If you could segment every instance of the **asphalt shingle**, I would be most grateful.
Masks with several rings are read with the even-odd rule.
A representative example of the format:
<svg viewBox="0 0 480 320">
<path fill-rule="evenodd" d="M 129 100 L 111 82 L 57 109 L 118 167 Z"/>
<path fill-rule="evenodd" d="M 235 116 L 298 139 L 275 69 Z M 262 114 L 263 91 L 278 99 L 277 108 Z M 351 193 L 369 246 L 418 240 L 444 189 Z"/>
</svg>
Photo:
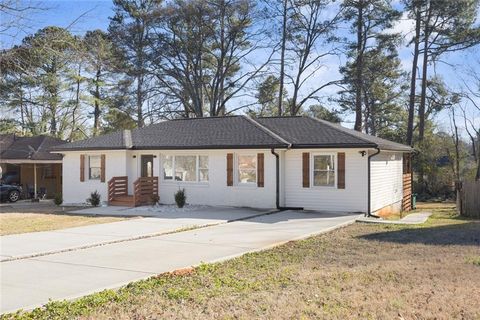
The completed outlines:
<svg viewBox="0 0 480 320">
<path fill-rule="evenodd" d="M 59 154 L 50 153 L 52 147 L 65 144 L 65 141 L 55 138 L 47 136 L 19 137 L 15 136 L 13 135 L 3 135 L 0 138 L 1 142 L 0 158 L 7 160 L 61 160 L 62 156 Z"/>
<path fill-rule="evenodd" d="M 318 147 L 322 148 L 335 147 L 376 147 L 387 150 L 403 151 L 407 152 L 412 151 L 411 147 L 359 132 L 324 120 L 303 116 L 298 116 L 294 117 L 266 117 L 256 119 L 259 123 L 281 136 L 286 140 L 292 143 L 292 148 Z"/>
<path fill-rule="evenodd" d="M 270 117 L 251 119 L 245 116 L 230 116 L 226 117 L 217 117 L 182 119 L 166 121 L 130 131 L 119 131 L 101 136 L 58 146 L 53 149 L 58 151 L 79 150 L 140 149 L 230 149 L 253 148 L 280 148 L 290 146 L 294 148 L 326 148 L 331 147 L 350 148 L 354 147 L 363 148 L 372 148 L 376 147 L 407 152 L 412 150 L 410 147 L 354 131 L 325 121 L 303 116 L 293 117 Z"/>
</svg>

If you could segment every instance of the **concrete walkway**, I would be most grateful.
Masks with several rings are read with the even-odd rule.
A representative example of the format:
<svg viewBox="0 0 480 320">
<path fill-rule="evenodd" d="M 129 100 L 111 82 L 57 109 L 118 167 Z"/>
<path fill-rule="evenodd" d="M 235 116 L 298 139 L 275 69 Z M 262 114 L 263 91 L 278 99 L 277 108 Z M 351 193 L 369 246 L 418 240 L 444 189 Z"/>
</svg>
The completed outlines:
<svg viewBox="0 0 480 320">
<path fill-rule="evenodd" d="M 343 225 L 351 223 L 356 219 L 356 215 L 299 212 L 285 211 L 241 221 L 233 222 L 210 227 L 144 239 L 124 242 L 74 251 L 55 254 L 42 257 L 18 260 L 1 263 L 1 313 L 11 312 L 21 308 L 29 309 L 45 304 L 48 300 L 71 299 L 108 288 L 117 288 L 130 282 L 150 277 L 157 274 L 196 265 L 205 262 L 215 262 L 235 257 L 250 252 L 269 248 L 293 240 L 328 231 Z"/>
<path fill-rule="evenodd" d="M 204 207 L 198 209 L 180 212 L 158 214 L 156 218 L 140 218 L 111 223 L 93 225 L 41 232 L 2 236 L 0 238 L 0 262 L 45 255 L 123 241 L 138 239 L 172 232 L 183 229 L 212 225 L 248 218 L 269 212 L 268 210 L 260 211 L 256 209 L 244 208 L 216 207 Z"/>
<path fill-rule="evenodd" d="M 408 225 L 421 224 L 426 222 L 428 218 L 431 214 L 431 212 L 422 212 L 418 213 L 414 213 L 410 214 L 403 218 L 398 220 L 388 220 L 370 217 L 360 217 L 355 221 L 368 223 L 391 224 L 404 224 Z"/>
</svg>

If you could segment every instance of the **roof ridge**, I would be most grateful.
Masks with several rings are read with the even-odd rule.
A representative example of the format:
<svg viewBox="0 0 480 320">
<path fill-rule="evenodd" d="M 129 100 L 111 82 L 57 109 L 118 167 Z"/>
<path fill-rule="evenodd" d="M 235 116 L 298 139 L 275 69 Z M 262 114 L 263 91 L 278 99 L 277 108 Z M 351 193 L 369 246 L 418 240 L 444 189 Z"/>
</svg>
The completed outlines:
<svg viewBox="0 0 480 320">
<path fill-rule="evenodd" d="M 280 116 L 276 115 L 278 116 L 261 116 L 256 118 L 262 119 L 277 118 L 300 118 L 304 116 L 302 115 L 296 115 Z"/>
<path fill-rule="evenodd" d="M 293 144 L 279 135 L 275 133 L 266 127 L 256 121 L 256 120 L 245 115 L 240 116 L 253 124 L 268 134 L 275 139 L 290 146 Z"/>
<path fill-rule="evenodd" d="M 43 139 L 42 140 L 38 147 L 35 151 L 35 152 L 39 152 L 37 151 L 41 150 L 42 147 L 45 142 L 45 141 L 47 137 L 48 136 L 42 135 L 39 136 Z"/>
<path fill-rule="evenodd" d="M 301 116 L 304 117 L 305 117 L 323 124 L 325 124 L 335 129 L 341 130 L 343 132 L 353 137 L 361 140 L 365 142 L 375 144 L 376 147 L 378 147 L 378 144 L 369 140 L 365 139 L 367 138 L 360 137 L 350 132 L 351 129 L 346 128 L 338 124 L 331 123 L 331 122 L 306 115 Z"/>
<path fill-rule="evenodd" d="M 173 121 L 198 120 L 202 120 L 220 118 L 229 118 L 242 117 L 242 115 L 225 115 L 221 116 L 212 116 L 200 117 L 186 118 L 182 118 L 166 119 L 163 121 L 154 124 L 159 124 L 166 121 Z"/>
</svg>

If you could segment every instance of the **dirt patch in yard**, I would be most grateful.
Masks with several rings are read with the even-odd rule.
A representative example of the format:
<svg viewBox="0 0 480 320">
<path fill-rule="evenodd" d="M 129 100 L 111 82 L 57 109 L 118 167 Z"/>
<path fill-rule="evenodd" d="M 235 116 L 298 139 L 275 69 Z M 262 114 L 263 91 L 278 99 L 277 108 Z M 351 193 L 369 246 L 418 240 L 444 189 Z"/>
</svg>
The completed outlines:
<svg viewBox="0 0 480 320">
<path fill-rule="evenodd" d="M 77 215 L 59 214 L 31 213 L 2 213 L 0 215 L 0 236 L 6 235 L 33 232 L 54 230 L 90 225 L 94 224 L 114 222 L 124 220 L 126 218 L 110 217 L 82 216 Z"/>
<path fill-rule="evenodd" d="M 378 225 L 357 223 L 330 233 L 291 243 L 270 250 L 246 255 L 223 263 L 203 265 L 191 271 L 177 274 L 167 274 L 131 284 L 117 291 L 109 290 L 71 302 L 53 302 L 46 307 L 17 317 L 50 319 L 79 317 L 85 319 L 154 319 L 158 318 L 195 319 L 209 319 L 213 318 L 230 319 L 382 319 L 480 319 L 480 267 L 477 263 L 480 253 L 480 222 L 458 219 L 452 210 L 434 212 L 427 225 L 421 226 Z"/>
</svg>

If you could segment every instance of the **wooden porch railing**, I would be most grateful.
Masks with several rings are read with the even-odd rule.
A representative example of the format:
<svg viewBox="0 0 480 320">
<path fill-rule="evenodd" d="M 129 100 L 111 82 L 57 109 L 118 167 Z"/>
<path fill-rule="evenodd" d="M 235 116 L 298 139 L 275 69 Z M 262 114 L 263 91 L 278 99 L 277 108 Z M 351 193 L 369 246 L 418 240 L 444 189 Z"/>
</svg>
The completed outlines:
<svg viewBox="0 0 480 320">
<path fill-rule="evenodd" d="M 128 177 L 126 176 L 116 176 L 111 178 L 108 182 L 108 201 L 111 202 L 111 201 L 115 200 L 115 198 L 128 195 Z"/>
<path fill-rule="evenodd" d="M 145 205 L 152 204 L 153 200 L 152 198 L 154 195 L 158 195 L 158 177 L 140 177 L 135 181 L 133 185 L 134 193 L 133 198 L 134 196 L 134 206 Z"/>
</svg>

